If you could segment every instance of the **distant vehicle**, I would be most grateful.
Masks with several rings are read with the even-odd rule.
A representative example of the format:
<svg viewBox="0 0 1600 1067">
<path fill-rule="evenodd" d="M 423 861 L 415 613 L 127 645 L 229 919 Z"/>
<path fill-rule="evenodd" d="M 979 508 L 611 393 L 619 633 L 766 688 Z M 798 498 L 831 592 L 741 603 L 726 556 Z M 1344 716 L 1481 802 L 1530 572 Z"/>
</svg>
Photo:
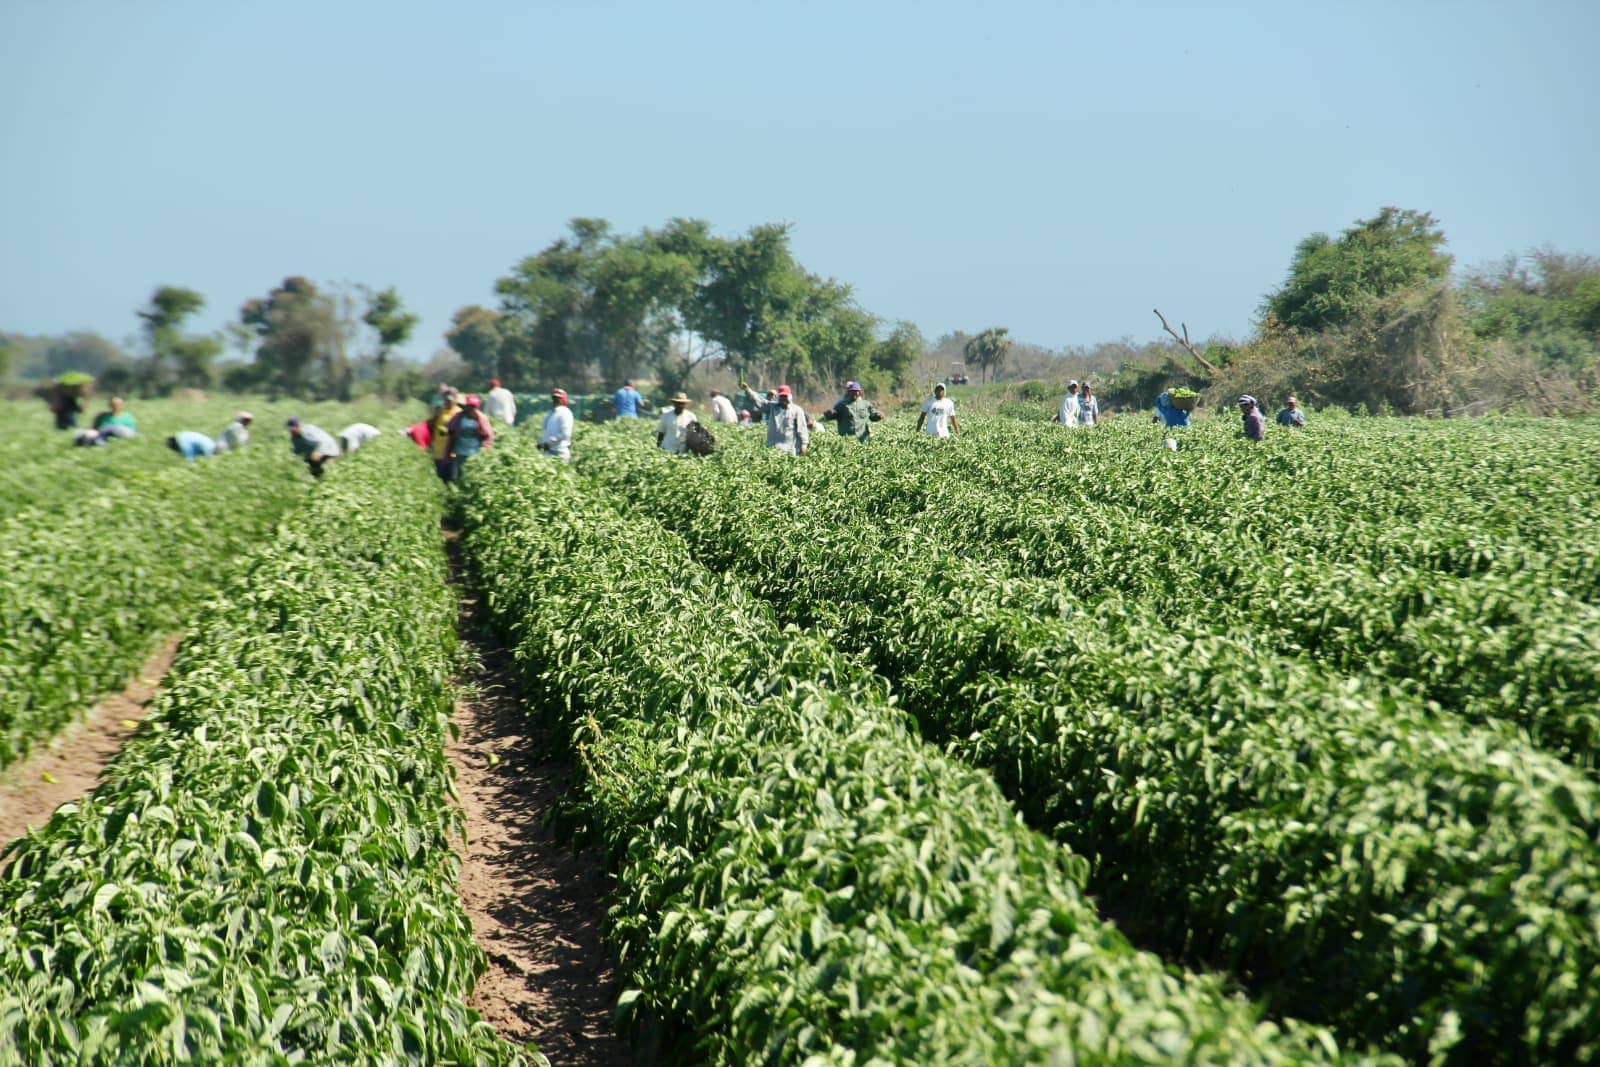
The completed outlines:
<svg viewBox="0 0 1600 1067">
<path fill-rule="evenodd" d="M 949 374 L 945 380 L 948 385 L 964 385 L 970 383 L 970 378 L 966 371 L 963 363 L 953 363 Z"/>
</svg>

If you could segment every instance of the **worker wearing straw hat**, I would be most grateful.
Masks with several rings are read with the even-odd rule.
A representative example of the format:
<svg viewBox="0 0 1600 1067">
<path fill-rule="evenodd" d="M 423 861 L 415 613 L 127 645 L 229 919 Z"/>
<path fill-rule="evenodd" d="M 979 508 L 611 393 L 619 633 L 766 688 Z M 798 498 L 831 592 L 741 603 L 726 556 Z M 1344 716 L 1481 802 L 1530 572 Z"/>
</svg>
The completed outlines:
<svg viewBox="0 0 1600 1067">
<path fill-rule="evenodd" d="M 688 410 L 691 402 L 687 394 L 679 390 L 671 399 L 671 410 L 663 412 L 658 423 L 657 441 L 660 448 L 673 454 L 684 453 L 687 449 L 687 433 L 688 427 L 698 421 L 694 413 Z"/>
</svg>

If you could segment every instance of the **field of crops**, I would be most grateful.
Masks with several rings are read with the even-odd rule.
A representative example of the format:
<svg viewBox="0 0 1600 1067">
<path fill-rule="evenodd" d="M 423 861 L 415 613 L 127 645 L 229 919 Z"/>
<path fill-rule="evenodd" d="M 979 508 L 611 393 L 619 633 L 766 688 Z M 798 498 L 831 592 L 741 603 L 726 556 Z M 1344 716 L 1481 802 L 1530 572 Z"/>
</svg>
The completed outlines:
<svg viewBox="0 0 1600 1067">
<path fill-rule="evenodd" d="M 8 403 L 0 410 L 18 429 L 3 448 L 5 477 L 0 485 L 0 676 L 0 769 L 20 758 L 100 694 L 117 686 L 165 635 L 183 628 L 195 607 L 236 567 L 236 558 L 271 532 L 289 507 L 303 497 L 311 481 L 287 448 L 282 422 L 287 404 L 253 404 L 258 422 L 254 442 L 243 452 L 190 464 L 163 445 L 165 434 L 196 425 L 219 431 L 241 404 L 235 397 L 196 402 L 168 400 L 135 407 L 141 414 L 141 436 L 95 448 L 74 448 L 70 433 L 54 431 L 42 404 Z M 325 404 L 308 407 L 308 417 L 328 417 L 336 428 L 372 411 Z"/>
<path fill-rule="evenodd" d="M 581 425 L 571 467 L 550 461 L 519 432 L 473 461 L 460 491 L 443 492 L 421 454 L 392 436 L 315 482 L 289 456 L 274 412 L 253 452 L 189 466 L 159 447 L 62 476 L 58 495 L 27 479 L 1 529 L 0 764 L 26 751 L 129 670 L 163 632 L 186 631 L 165 691 L 100 788 L 12 847 L 0 885 L 0 1063 L 513 1062 L 522 1057 L 463 1005 L 483 961 L 454 892 L 450 837 L 461 829 L 443 753 L 456 615 L 437 524 L 459 524 L 468 584 L 512 654 L 529 712 L 562 740 L 581 774 L 559 820 L 613 868 L 607 937 L 624 982 L 616 1019 L 641 1060 L 681 1063 L 1577 1063 L 1600 1059 L 1600 422 L 1319 419 L 1309 431 L 1244 443 L 1231 417 L 1199 421 L 1174 452 L 1134 417 L 1073 434 L 1042 422 L 964 416 L 961 437 L 934 442 L 894 417 L 864 446 L 820 431 L 807 458 L 781 457 L 735 429 L 709 459 L 660 453 L 647 423 Z M 330 430 L 362 415 L 334 409 L 313 415 Z"/>
<path fill-rule="evenodd" d="M 936 444 L 893 424 L 864 448 L 829 439 L 805 462 L 786 462 L 737 432 L 709 462 L 666 457 L 629 426 L 585 434 L 577 465 L 584 487 L 683 538 L 697 563 L 766 601 L 778 624 L 792 624 L 875 672 L 930 740 L 967 765 L 988 771 L 1028 821 L 1087 861 L 1087 884 L 1137 943 L 1231 974 L 1275 1011 L 1329 1025 L 1352 1045 L 1372 1041 L 1418 1060 L 1446 1051 L 1454 1062 L 1558 1062 L 1593 1057 L 1600 1048 L 1600 796 L 1593 779 L 1600 694 L 1600 502 L 1595 423 L 1335 421 L 1252 448 L 1222 418 L 1193 428 L 1175 454 L 1133 419 L 1075 436 L 1009 420 L 976 421 L 960 439 Z"/>
<path fill-rule="evenodd" d="M 0 1062 L 117 1064 L 350 1062 L 513 1063 L 523 1058 L 462 1006 L 483 959 L 454 894 L 449 839 L 460 829 L 443 755 L 455 613 L 438 532 L 440 486 L 414 449 L 395 438 L 374 444 L 331 474 L 304 505 L 237 565 L 219 596 L 203 603 L 149 723 L 112 763 L 107 782 L 80 803 L 63 806 L 42 830 L 13 845 L 0 887 Z"/>
</svg>

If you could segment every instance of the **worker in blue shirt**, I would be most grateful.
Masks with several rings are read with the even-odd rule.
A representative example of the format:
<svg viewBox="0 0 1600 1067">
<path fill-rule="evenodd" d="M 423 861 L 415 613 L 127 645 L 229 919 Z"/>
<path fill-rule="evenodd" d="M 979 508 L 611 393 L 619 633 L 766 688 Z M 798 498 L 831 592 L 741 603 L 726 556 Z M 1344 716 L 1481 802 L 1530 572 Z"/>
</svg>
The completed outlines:
<svg viewBox="0 0 1600 1067">
<path fill-rule="evenodd" d="M 181 455 L 187 461 L 192 461 L 198 458 L 214 456 L 216 449 L 215 443 L 209 436 L 193 431 L 180 431 L 166 439 L 167 446 Z"/>
<path fill-rule="evenodd" d="M 613 394 L 612 403 L 617 418 L 638 418 L 640 407 L 643 401 L 642 395 L 634 388 L 631 380 L 627 382 Z"/>
<path fill-rule="evenodd" d="M 1157 396 L 1155 403 L 1157 418 L 1168 428 L 1186 427 L 1190 425 L 1190 412 L 1173 406 L 1169 391 L 1164 391 Z"/>
</svg>

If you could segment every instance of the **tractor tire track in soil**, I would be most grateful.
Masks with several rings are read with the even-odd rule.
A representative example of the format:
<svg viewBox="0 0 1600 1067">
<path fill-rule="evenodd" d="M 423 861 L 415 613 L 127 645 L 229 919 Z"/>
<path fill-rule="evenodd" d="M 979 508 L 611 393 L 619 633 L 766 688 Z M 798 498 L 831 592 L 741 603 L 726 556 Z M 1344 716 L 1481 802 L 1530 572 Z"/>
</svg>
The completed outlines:
<svg viewBox="0 0 1600 1067">
<path fill-rule="evenodd" d="M 72 722 L 53 738 L 41 740 L 27 758 L 0 773 L 0 847 L 31 830 L 43 826 L 59 805 L 82 798 L 98 784 L 103 769 L 134 731 L 154 699 L 179 647 L 180 637 L 175 635 L 165 638 L 122 691 L 102 697 L 79 721 Z M 9 861 L 0 861 L 2 871 Z"/>
<path fill-rule="evenodd" d="M 576 774 L 570 764 L 551 756 L 552 747 L 522 702 L 508 653 L 480 623 L 452 531 L 445 540 L 461 595 L 458 627 L 468 657 L 454 718 L 461 736 L 446 747 L 456 773 L 456 788 L 466 820 L 466 840 L 457 846 L 461 862 L 458 891 L 488 965 L 468 1003 L 508 1041 L 534 1043 L 553 1065 L 623 1065 L 634 1061 L 612 1025 L 618 988 L 601 934 L 605 900 L 612 881 L 594 854 L 576 854 L 544 826 L 544 817 Z"/>
</svg>

